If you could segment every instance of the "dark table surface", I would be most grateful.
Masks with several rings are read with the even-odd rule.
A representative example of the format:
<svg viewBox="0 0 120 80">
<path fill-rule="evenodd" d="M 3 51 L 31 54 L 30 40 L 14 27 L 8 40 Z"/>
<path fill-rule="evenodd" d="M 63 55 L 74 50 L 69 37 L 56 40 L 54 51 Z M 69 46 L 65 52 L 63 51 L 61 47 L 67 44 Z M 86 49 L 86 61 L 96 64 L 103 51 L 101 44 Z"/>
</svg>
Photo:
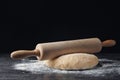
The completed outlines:
<svg viewBox="0 0 120 80">
<path fill-rule="evenodd" d="M 39 65 L 37 60 L 34 59 L 36 58 L 29 58 L 22 60 L 13 60 L 9 57 L 9 53 L 8 55 L 4 54 L 0 56 L 0 80 L 120 80 L 120 54 L 112 53 L 113 54 L 107 53 L 100 53 L 95 55 L 99 56 L 98 57 L 100 61 L 97 67 L 89 70 L 70 71 L 63 71 L 51 69 L 46 68 L 44 67 L 46 66 L 38 67 L 34 66 L 37 65 Z M 46 69 L 41 69 L 43 68 L 44 68 Z M 39 69 L 37 68 L 41 68 Z"/>
</svg>

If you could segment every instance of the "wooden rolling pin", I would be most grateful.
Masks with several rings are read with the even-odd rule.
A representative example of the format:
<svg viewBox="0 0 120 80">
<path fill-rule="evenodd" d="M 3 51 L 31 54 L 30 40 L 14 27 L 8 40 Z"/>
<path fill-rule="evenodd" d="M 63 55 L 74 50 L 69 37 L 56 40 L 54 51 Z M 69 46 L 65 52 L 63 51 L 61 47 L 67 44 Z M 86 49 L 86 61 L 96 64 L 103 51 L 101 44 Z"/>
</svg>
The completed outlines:
<svg viewBox="0 0 120 80">
<path fill-rule="evenodd" d="M 102 47 L 110 47 L 115 45 L 117 43 L 113 40 L 108 40 L 101 42 L 99 38 L 90 38 L 86 39 L 72 40 L 67 41 L 63 41 L 55 42 L 45 43 L 37 44 L 36 48 L 33 50 L 21 50 L 15 51 L 11 53 L 11 58 L 16 59 L 20 59 L 32 56 L 37 56 L 38 59 L 41 60 L 53 59 L 54 58 L 60 56 L 64 54 L 79 53 L 96 53 L 101 51 Z"/>
</svg>

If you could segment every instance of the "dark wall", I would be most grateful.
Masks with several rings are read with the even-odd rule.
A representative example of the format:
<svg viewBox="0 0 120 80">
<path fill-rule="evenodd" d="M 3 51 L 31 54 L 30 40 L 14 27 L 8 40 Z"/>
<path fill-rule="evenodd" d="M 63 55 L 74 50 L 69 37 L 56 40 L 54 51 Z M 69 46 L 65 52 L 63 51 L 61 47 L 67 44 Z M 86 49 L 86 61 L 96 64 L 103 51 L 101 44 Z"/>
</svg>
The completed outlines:
<svg viewBox="0 0 120 80">
<path fill-rule="evenodd" d="M 0 25 L 0 38 L 1 36 L 0 43 L 0 52 L 6 53 L 14 50 L 21 49 L 34 49 L 37 43 L 47 42 L 65 40 L 75 39 L 86 38 L 95 37 L 99 37 L 102 41 L 108 39 L 114 39 L 117 41 L 117 45 L 115 47 L 111 48 L 104 48 L 103 52 L 115 53 L 119 53 L 119 46 L 120 48 L 119 41 L 119 34 L 120 34 L 118 26 L 119 26 L 116 22 L 117 20 L 116 15 L 117 17 L 116 7 L 115 7 L 113 2 L 103 2 L 91 1 L 71 2 L 47 2 L 43 1 L 39 2 L 28 2 L 30 3 L 24 2 L 14 2 L 8 1 L 8 3 L 7 14 L 4 14 L 2 22 Z"/>
</svg>

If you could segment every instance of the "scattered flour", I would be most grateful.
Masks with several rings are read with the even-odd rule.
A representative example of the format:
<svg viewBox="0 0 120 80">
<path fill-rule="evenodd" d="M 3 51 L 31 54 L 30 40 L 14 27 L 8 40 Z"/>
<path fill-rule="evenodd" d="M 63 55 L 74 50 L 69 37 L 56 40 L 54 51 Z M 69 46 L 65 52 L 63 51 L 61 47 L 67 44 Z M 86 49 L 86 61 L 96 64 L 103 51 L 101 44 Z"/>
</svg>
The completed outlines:
<svg viewBox="0 0 120 80">
<path fill-rule="evenodd" d="M 113 76 L 113 77 L 117 75 L 118 76 L 120 76 L 120 61 L 115 60 L 103 59 L 99 59 L 99 62 L 101 66 L 98 66 L 92 69 L 86 70 L 71 71 L 61 70 L 49 68 L 48 67 L 44 65 L 44 61 L 30 60 L 21 60 L 21 62 L 13 65 L 13 67 L 15 70 L 19 70 L 28 71 L 35 74 L 48 73 L 55 73 L 70 74 L 74 74 L 87 75 L 95 77 L 101 77 L 109 75 L 109 76 Z"/>
</svg>

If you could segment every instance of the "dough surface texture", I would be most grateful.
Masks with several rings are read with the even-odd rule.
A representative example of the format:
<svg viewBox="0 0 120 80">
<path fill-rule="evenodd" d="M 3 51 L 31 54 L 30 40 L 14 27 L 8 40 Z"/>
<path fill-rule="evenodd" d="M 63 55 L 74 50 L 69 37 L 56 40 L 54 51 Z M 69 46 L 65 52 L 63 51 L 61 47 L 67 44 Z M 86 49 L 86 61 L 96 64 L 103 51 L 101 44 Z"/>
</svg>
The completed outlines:
<svg viewBox="0 0 120 80">
<path fill-rule="evenodd" d="M 85 69 L 89 69 L 95 67 L 98 63 L 99 62 L 97 57 L 96 56 L 92 54 L 82 53 L 73 53 L 75 54 L 71 54 L 63 55 L 61 56 L 51 60 L 47 60 L 45 61 L 45 65 L 49 67 L 58 69 L 71 70 L 76 70 Z"/>
</svg>

